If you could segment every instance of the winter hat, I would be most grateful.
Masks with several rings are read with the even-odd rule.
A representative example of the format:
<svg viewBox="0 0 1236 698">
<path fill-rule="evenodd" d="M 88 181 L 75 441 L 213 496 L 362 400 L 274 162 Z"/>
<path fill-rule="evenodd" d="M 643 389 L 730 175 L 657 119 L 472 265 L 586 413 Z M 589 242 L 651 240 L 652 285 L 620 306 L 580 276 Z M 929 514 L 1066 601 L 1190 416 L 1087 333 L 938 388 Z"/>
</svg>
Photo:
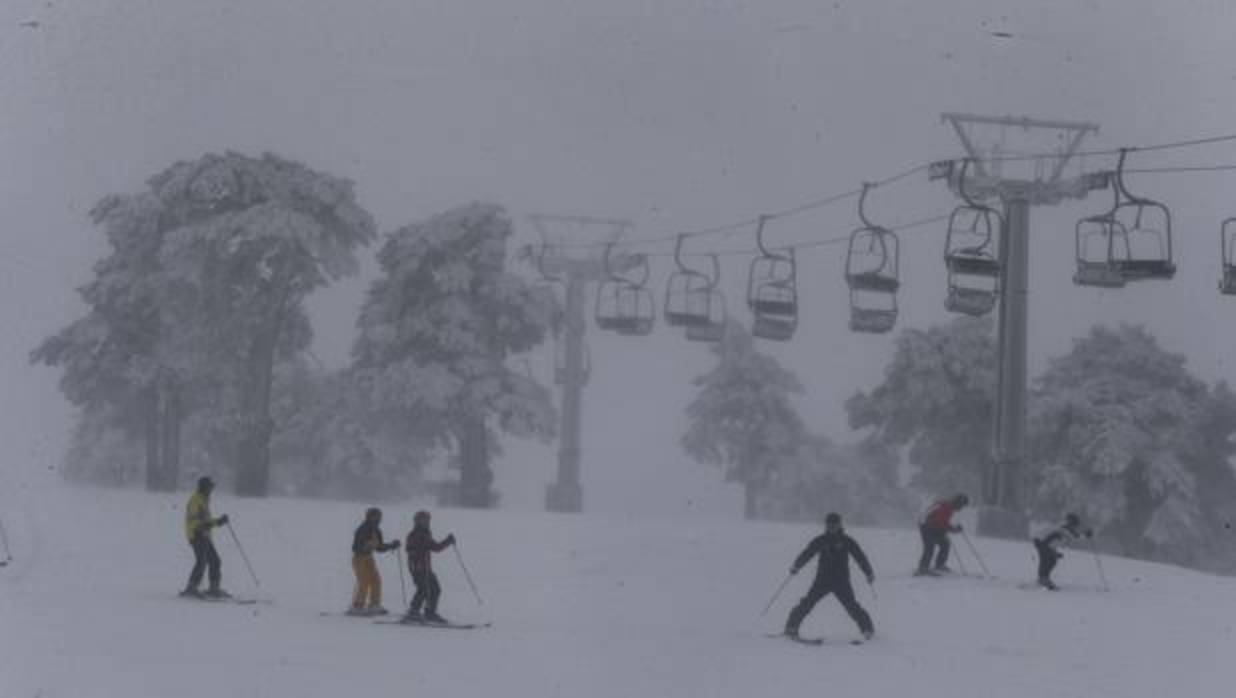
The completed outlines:
<svg viewBox="0 0 1236 698">
<path fill-rule="evenodd" d="M 197 489 L 202 490 L 206 490 L 213 489 L 215 482 L 208 476 L 203 476 L 198 479 L 197 484 Z"/>
<path fill-rule="evenodd" d="M 365 515 L 365 519 L 379 518 L 382 513 L 380 509 L 376 507 L 371 507 L 366 510 Z"/>
<path fill-rule="evenodd" d="M 842 522 L 842 518 L 837 512 L 832 512 L 827 514 L 825 518 L 825 525 L 836 525 L 840 526 Z"/>
<path fill-rule="evenodd" d="M 414 523 L 418 525 L 423 524 L 428 524 L 431 518 L 429 512 L 422 510 L 417 512 L 414 516 Z"/>
<path fill-rule="evenodd" d="M 960 507 L 968 505 L 970 501 L 967 495 L 963 493 L 960 493 L 955 496 L 953 500 L 955 505 Z"/>
<path fill-rule="evenodd" d="M 1079 526 L 1081 522 L 1080 518 L 1077 514 L 1073 513 L 1066 514 L 1065 524 L 1067 527 L 1072 528 Z"/>
</svg>

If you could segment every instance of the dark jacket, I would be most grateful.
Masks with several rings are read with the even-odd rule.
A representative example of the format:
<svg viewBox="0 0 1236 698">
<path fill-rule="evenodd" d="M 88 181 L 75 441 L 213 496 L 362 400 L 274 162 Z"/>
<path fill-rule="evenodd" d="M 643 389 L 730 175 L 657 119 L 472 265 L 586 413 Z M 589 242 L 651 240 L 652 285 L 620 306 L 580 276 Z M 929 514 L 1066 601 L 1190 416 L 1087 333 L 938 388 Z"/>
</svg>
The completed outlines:
<svg viewBox="0 0 1236 698">
<path fill-rule="evenodd" d="M 449 538 L 435 543 L 431 530 L 427 528 L 416 527 L 408 534 L 405 546 L 408 558 L 408 565 L 411 572 L 415 573 L 432 571 L 431 558 L 431 553 L 443 551 L 449 544 Z"/>
<path fill-rule="evenodd" d="M 376 522 L 367 519 L 355 530 L 352 548 L 353 555 L 368 554 L 374 552 L 383 552 L 393 549 L 395 545 L 394 541 L 388 544 L 383 542 L 384 538 L 379 526 Z"/>
<path fill-rule="evenodd" d="M 816 579 L 820 581 L 849 584 L 849 558 L 853 558 L 865 575 L 872 576 L 873 571 L 867 558 L 859 545 L 843 531 L 828 532 L 814 538 L 795 560 L 793 567 L 796 571 L 806 565 L 813 556 L 819 555 Z"/>
</svg>

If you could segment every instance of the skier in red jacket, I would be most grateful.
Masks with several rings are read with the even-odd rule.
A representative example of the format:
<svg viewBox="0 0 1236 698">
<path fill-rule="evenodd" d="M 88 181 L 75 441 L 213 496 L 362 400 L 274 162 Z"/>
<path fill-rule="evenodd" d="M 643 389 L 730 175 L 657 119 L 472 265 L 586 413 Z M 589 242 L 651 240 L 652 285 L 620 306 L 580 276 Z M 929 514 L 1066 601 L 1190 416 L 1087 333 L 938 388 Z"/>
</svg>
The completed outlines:
<svg viewBox="0 0 1236 698">
<path fill-rule="evenodd" d="M 444 624 L 448 622 L 436 612 L 441 592 L 441 587 L 431 565 L 431 554 L 444 550 L 455 543 L 454 534 L 448 534 L 442 541 L 435 541 L 430 528 L 431 515 L 426 511 L 419 511 L 414 516 L 414 527 L 407 537 L 405 547 L 408 558 L 408 565 L 416 590 L 408 610 L 404 617 L 405 622 L 427 622 Z M 423 605 L 424 615 L 420 614 Z"/>
<path fill-rule="evenodd" d="M 928 509 L 919 527 L 923 548 L 915 576 L 934 576 L 951 571 L 947 565 L 950 548 L 949 533 L 962 531 L 962 526 L 951 523 L 954 514 L 967 506 L 969 502 L 968 495 L 958 494 L 950 498 L 937 500 Z M 931 566 L 934 553 L 934 567 Z"/>
</svg>

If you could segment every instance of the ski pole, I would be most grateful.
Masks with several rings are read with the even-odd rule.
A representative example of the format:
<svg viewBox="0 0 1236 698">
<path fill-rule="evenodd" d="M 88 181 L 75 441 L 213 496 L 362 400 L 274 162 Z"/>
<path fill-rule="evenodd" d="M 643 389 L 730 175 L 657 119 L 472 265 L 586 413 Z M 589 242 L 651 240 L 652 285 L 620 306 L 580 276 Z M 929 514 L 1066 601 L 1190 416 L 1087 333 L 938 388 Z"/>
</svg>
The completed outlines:
<svg viewBox="0 0 1236 698">
<path fill-rule="evenodd" d="M 963 528 L 961 532 L 963 538 L 972 554 L 975 558 L 986 577 L 992 577 L 992 576 L 971 540 Z"/>
<path fill-rule="evenodd" d="M 966 563 L 964 562 L 964 558 L 960 547 L 958 547 L 955 552 L 955 556 L 960 570 L 962 574 L 968 576 L 969 574 Z"/>
<path fill-rule="evenodd" d="M 257 577 L 249 560 L 246 553 L 229 520 L 226 525 L 227 528 L 237 548 L 240 553 L 245 564 L 256 586 L 260 587 L 260 582 Z"/>
<path fill-rule="evenodd" d="M 452 546 L 455 552 L 457 560 L 474 595 L 479 605 L 483 605 L 483 601 L 472 578 L 460 552 L 457 540 Z"/>
<path fill-rule="evenodd" d="M 793 573 L 790 573 L 780 585 L 777 589 L 764 608 L 759 617 L 766 615 L 793 577 Z"/>
<path fill-rule="evenodd" d="M 400 549 L 396 547 L 397 562 L 399 569 L 399 573 L 401 592 L 404 607 L 408 607 L 408 603 L 404 573 L 404 567 L 402 557 L 402 553 Z"/>
<path fill-rule="evenodd" d="M 867 583 L 873 598 L 873 602 L 877 602 L 879 598 L 875 587 L 873 582 L 871 578 L 867 578 Z"/>
<path fill-rule="evenodd" d="M 0 522 L 0 539 L 3 543 L 5 555 L 5 558 L 4 562 L 6 563 L 12 560 L 11 550 L 9 544 L 6 531 L 1 520 Z"/>
<path fill-rule="evenodd" d="M 1095 561 L 1098 572 L 1104 591 L 1110 592 L 1110 587 L 1107 580 L 1101 560 L 1101 558 L 1094 543 L 1093 538 L 1088 539 L 1091 551 Z"/>
</svg>

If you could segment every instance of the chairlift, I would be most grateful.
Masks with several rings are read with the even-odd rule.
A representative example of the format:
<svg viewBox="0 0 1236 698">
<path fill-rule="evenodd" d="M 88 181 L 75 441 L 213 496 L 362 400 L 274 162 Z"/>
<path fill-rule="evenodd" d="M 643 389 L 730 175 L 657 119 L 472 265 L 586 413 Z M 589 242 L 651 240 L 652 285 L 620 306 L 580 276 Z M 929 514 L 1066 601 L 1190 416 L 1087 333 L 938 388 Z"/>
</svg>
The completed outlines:
<svg viewBox="0 0 1236 698">
<path fill-rule="evenodd" d="M 1114 198 L 1113 207 L 1107 213 L 1082 219 L 1077 226 L 1078 271 L 1074 278 L 1077 284 L 1117 288 L 1129 281 L 1172 279 L 1176 271 L 1173 255 L 1170 210 L 1162 203 L 1130 194 L 1124 182 L 1123 175 L 1128 149 L 1121 149 L 1116 170 L 1112 179 Z"/>
<path fill-rule="evenodd" d="M 604 266 L 607 277 L 598 287 L 595 301 L 594 316 L 598 327 L 623 335 L 634 336 L 645 336 L 652 332 L 655 322 L 655 303 L 651 291 L 645 287 L 650 273 L 647 257 L 641 254 L 629 256 L 626 260 L 639 270 L 637 279 L 622 276 L 613 269 L 611 257 L 614 242 L 605 246 Z"/>
<path fill-rule="evenodd" d="M 791 340 L 798 326 L 798 298 L 796 280 L 796 261 L 793 248 L 782 251 L 771 251 L 765 246 L 763 235 L 768 216 L 759 216 L 756 233 L 756 242 L 760 255 L 753 259 L 749 268 L 747 298 L 748 305 L 754 316 L 752 334 L 759 338 L 780 341 Z"/>
<path fill-rule="evenodd" d="M 1236 218 L 1229 218 L 1222 222 L 1221 229 L 1222 275 L 1219 287 L 1222 294 L 1229 295 L 1236 295 L 1236 262 L 1233 258 L 1234 250 L 1236 243 Z"/>
<path fill-rule="evenodd" d="M 724 297 L 717 288 L 720 278 L 720 268 L 719 257 L 715 254 L 710 254 L 710 258 L 712 263 L 713 271 L 709 281 L 707 306 L 709 314 L 708 322 L 700 324 L 694 324 L 686 326 L 685 335 L 689 341 L 704 342 L 716 342 L 722 339 L 725 332 L 727 320 Z"/>
<path fill-rule="evenodd" d="M 670 275 L 667 281 L 663 313 L 666 324 L 677 327 L 700 327 L 710 325 L 714 320 L 714 312 L 712 305 L 714 301 L 713 282 L 706 274 L 688 267 L 683 260 L 681 253 L 687 234 L 679 234 L 676 243 L 674 257 L 678 269 Z"/>
<path fill-rule="evenodd" d="M 896 295 L 900 285 L 899 274 L 899 240 L 892 230 L 872 224 L 865 216 L 865 201 L 872 184 L 864 183 L 859 202 L 859 217 L 864 225 L 851 233 L 846 260 L 846 281 L 850 291 L 851 315 L 849 327 L 853 331 L 871 333 L 883 333 L 893 329 L 898 314 Z"/>
<path fill-rule="evenodd" d="M 948 275 L 948 288 L 945 304 L 947 310 L 974 316 L 981 316 L 991 311 L 996 303 L 1001 272 L 997 246 L 1003 231 L 1003 218 L 996 209 L 976 203 L 965 190 L 966 172 L 970 161 L 966 158 L 963 162 L 958 183 L 958 191 L 965 204 L 954 209 L 949 218 L 944 257 Z"/>
</svg>

